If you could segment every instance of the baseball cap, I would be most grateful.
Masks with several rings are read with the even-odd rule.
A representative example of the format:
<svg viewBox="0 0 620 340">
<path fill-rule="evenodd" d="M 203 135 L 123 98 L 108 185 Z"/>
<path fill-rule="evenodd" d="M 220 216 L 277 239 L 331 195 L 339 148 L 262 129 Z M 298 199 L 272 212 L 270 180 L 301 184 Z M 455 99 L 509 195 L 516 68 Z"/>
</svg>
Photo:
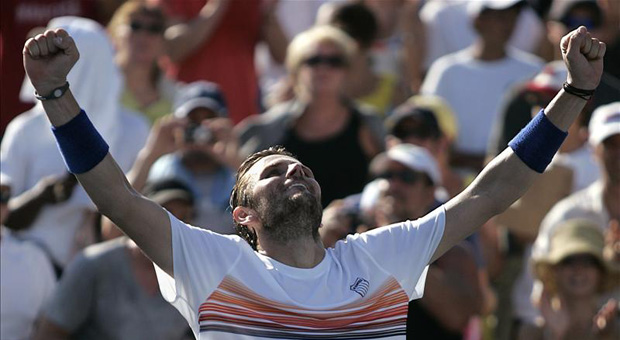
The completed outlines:
<svg viewBox="0 0 620 340">
<path fill-rule="evenodd" d="M 438 122 L 440 130 L 447 138 L 447 139 L 451 141 L 455 140 L 458 134 L 458 124 L 453 111 L 449 104 L 441 97 L 433 95 L 416 95 L 409 98 L 405 103 L 411 104 L 419 108 L 427 109 L 433 113 Z"/>
<path fill-rule="evenodd" d="M 550 20 L 561 22 L 570 30 L 572 30 L 582 25 L 587 27 L 588 29 L 595 28 L 601 25 L 603 19 L 602 15 L 602 11 L 596 0 L 563 0 L 559 1 L 553 1 L 549 13 Z M 576 17 L 570 16 L 572 10 L 577 7 L 591 10 L 592 18 L 587 18 L 582 16 Z"/>
<path fill-rule="evenodd" d="M 616 134 L 620 134 L 620 102 L 616 102 L 598 107 L 593 113 L 589 125 L 589 133 L 590 131 L 589 141 L 592 146 L 596 146 L 609 137 Z"/>
<path fill-rule="evenodd" d="M 413 170 L 427 174 L 432 181 L 434 185 L 441 185 L 441 175 L 436 161 L 427 150 L 421 147 L 410 144 L 399 144 L 387 150 L 387 155 L 388 159 L 395 161 Z"/>
<path fill-rule="evenodd" d="M 423 139 L 431 138 L 435 139 L 441 136 L 442 132 L 434 113 L 429 109 L 417 107 L 409 103 L 405 103 L 396 108 L 394 112 L 386 119 L 385 124 L 388 133 L 398 138 L 402 139 L 409 136 L 414 136 Z"/>
<path fill-rule="evenodd" d="M 189 187 L 183 183 L 175 179 L 164 179 L 147 183 L 143 191 L 145 196 L 160 205 L 163 205 L 173 200 L 179 199 L 187 202 L 190 204 L 194 204 L 194 195 Z"/>
<path fill-rule="evenodd" d="M 188 84 L 182 87 L 179 92 L 178 98 L 176 101 L 174 116 L 181 118 L 186 117 L 191 111 L 197 108 L 206 108 L 211 110 L 221 116 L 227 116 L 227 105 L 223 94 L 218 85 L 214 83 L 205 81 L 197 81 Z"/>
<path fill-rule="evenodd" d="M 526 2 L 523 0 L 476 0 L 468 2 L 467 10 L 469 14 L 472 18 L 476 17 L 485 10 L 489 9 L 492 10 L 503 10 L 518 6 L 522 6 Z"/>
</svg>

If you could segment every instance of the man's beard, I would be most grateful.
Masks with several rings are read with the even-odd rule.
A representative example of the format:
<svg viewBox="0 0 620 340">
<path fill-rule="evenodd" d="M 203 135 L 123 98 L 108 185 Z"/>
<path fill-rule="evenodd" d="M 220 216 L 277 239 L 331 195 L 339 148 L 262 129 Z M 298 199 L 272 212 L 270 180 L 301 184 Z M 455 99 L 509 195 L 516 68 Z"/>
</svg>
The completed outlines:
<svg viewBox="0 0 620 340">
<path fill-rule="evenodd" d="M 307 191 L 293 196 L 277 195 L 272 195 L 275 197 L 268 197 L 257 204 L 255 209 L 259 215 L 264 230 L 270 239 L 284 243 L 311 235 L 313 239 L 318 240 L 319 236 L 318 230 L 322 219 L 322 208 L 319 200 Z"/>
</svg>

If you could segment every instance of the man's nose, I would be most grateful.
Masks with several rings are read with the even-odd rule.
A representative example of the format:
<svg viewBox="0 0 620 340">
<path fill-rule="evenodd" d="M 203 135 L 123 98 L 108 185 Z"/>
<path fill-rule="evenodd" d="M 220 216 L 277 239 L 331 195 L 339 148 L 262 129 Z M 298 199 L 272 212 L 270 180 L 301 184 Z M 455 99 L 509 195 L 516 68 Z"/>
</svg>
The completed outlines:
<svg viewBox="0 0 620 340">
<path fill-rule="evenodd" d="M 291 163 L 288 167 L 286 175 L 286 177 L 302 177 L 303 175 L 303 171 L 302 167 L 300 163 Z"/>
</svg>

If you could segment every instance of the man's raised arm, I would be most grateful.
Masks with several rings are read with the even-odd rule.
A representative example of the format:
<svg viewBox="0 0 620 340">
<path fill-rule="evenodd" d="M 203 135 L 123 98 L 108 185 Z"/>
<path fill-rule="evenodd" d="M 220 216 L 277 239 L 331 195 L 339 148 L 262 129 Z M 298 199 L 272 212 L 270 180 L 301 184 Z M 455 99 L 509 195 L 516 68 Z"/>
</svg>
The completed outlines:
<svg viewBox="0 0 620 340">
<path fill-rule="evenodd" d="M 599 83 L 603 68 L 603 58 L 606 48 L 605 44 L 592 37 L 583 26 L 566 35 L 561 42 L 562 55 L 568 69 L 567 83 L 543 112 L 533 119 L 509 145 L 507 149 L 490 162 L 472 184 L 458 196 L 446 203 L 446 222 L 444 234 L 432 259 L 434 261 L 454 245 L 473 232 L 490 218 L 506 209 L 526 192 L 539 173 L 543 172 L 560 146 L 569 127 L 584 107 L 588 98 Z"/>
<path fill-rule="evenodd" d="M 173 270 L 170 223 L 166 212 L 161 207 L 145 198 L 135 191 L 127 181 L 122 171 L 108 152 L 108 147 L 83 112 L 68 88 L 67 75 L 79 58 L 79 53 L 73 39 L 62 29 L 50 30 L 27 41 L 23 50 L 23 59 L 26 72 L 40 97 L 48 117 L 52 124 L 57 141 L 69 169 L 78 179 L 101 213 L 108 217 L 117 225 L 161 268 L 172 276 Z M 76 87 L 81 84 L 71 84 Z"/>
</svg>

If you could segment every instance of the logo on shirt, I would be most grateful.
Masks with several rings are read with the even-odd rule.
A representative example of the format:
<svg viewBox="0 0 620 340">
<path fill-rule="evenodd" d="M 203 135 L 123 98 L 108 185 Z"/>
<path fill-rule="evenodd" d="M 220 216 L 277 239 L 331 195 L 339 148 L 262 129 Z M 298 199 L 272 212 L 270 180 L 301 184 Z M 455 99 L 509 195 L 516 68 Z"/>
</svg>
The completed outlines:
<svg viewBox="0 0 620 340">
<path fill-rule="evenodd" d="M 350 290 L 353 291 L 357 293 L 362 297 L 363 297 L 367 294 L 369 287 L 369 281 L 365 279 L 358 277 L 357 278 L 354 283 L 350 286 Z"/>
</svg>

